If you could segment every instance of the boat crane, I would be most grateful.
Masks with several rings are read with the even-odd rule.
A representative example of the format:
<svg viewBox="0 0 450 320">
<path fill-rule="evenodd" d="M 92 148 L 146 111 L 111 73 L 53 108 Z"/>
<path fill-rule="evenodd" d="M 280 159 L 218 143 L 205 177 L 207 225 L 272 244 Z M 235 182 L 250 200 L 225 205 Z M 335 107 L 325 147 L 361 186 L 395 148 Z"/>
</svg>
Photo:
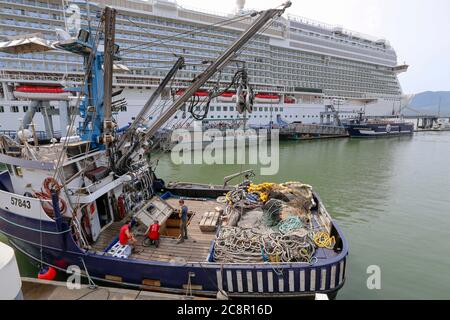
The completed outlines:
<svg viewBox="0 0 450 320">
<path fill-rule="evenodd" d="M 231 60 L 235 59 L 238 51 L 271 20 L 283 14 L 285 10 L 291 6 L 291 1 L 287 1 L 280 9 L 271 9 L 260 12 L 259 16 L 248 28 L 223 54 L 210 64 L 204 72 L 198 76 L 195 80 L 171 106 L 161 114 L 159 118 L 154 121 L 146 131 L 140 141 L 145 141 L 152 138 L 161 127 L 165 123 L 211 78 L 215 74 L 223 69 Z M 136 128 L 136 124 L 143 120 L 138 116 L 129 128 L 130 133 L 125 135 L 123 139 L 128 139 Z M 131 150 L 124 151 L 122 156 L 118 162 L 119 166 L 132 156 L 133 146 Z M 156 100 L 153 95 L 142 111 L 150 108 L 152 103 Z M 157 91 L 162 91 L 161 86 L 166 85 L 168 81 L 164 81 Z M 124 145 L 124 142 L 119 142 L 120 147 Z M 176 62 L 175 67 L 180 62 Z"/>
</svg>

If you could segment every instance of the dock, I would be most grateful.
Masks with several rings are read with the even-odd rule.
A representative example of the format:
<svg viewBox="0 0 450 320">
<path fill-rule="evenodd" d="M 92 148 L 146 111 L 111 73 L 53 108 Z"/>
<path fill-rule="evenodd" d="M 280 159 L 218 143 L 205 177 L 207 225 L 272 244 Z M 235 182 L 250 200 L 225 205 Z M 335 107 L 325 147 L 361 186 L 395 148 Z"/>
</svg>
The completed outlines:
<svg viewBox="0 0 450 320">
<path fill-rule="evenodd" d="M 91 288 L 87 285 L 81 285 L 81 288 L 72 290 L 68 289 L 65 282 L 41 280 L 30 278 L 22 277 L 22 291 L 24 300 L 209 300 L 207 299 L 186 295 L 172 294 L 150 291 L 134 290 L 110 287 L 99 286 L 95 288 Z"/>
</svg>

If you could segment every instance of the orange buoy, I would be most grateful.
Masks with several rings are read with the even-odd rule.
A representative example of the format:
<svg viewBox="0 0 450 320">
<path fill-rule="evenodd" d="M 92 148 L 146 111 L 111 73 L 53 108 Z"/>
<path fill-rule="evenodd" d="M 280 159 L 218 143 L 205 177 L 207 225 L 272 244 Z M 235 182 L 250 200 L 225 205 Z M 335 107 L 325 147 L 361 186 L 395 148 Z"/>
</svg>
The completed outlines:
<svg viewBox="0 0 450 320">
<path fill-rule="evenodd" d="M 57 271 L 52 267 L 48 267 L 44 266 L 46 267 L 42 267 L 38 274 L 38 279 L 43 280 L 54 280 L 55 276 L 56 278 Z"/>
</svg>

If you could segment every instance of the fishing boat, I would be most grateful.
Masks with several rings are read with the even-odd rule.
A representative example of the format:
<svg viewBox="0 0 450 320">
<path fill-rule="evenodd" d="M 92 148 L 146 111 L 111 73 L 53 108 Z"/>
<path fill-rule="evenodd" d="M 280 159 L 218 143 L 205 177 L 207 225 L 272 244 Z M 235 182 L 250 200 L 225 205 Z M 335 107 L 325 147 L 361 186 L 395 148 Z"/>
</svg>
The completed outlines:
<svg viewBox="0 0 450 320">
<path fill-rule="evenodd" d="M 101 22 L 97 32 L 81 29 L 78 37 L 51 44 L 47 50 L 57 49 L 84 56 L 85 72 L 83 85 L 69 90 L 76 93 L 77 108 L 72 108 L 67 136 L 44 144 L 34 135 L 31 115 L 23 120 L 17 140 L 0 135 L 0 161 L 8 169 L 0 174 L 0 232 L 6 235 L 14 247 L 42 266 L 39 278 L 47 279 L 54 276 L 55 271 L 64 272 L 75 265 L 92 285 L 99 281 L 115 285 L 165 292 L 210 296 L 243 297 L 301 297 L 323 292 L 333 298 L 345 283 L 348 245 L 337 223 L 331 218 L 318 194 L 309 186 L 297 182 L 252 185 L 250 172 L 242 172 L 226 178 L 223 185 L 206 185 L 194 183 L 166 183 L 154 173 L 157 163 L 152 157 L 151 140 L 162 126 L 198 92 L 202 92 L 202 86 L 233 59 L 238 51 L 274 18 L 279 17 L 291 3 L 287 2 L 282 7 L 252 14 L 253 20 L 245 32 L 222 54 L 149 126 L 144 125 L 150 108 L 184 63 L 183 56 L 179 58 L 132 123 L 119 130 L 112 111 L 123 104 L 119 92 L 112 92 L 113 65 L 120 59 L 120 49 L 114 42 L 116 9 L 108 6 L 101 8 Z M 134 251 L 118 242 L 119 230 L 130 217 L 137 224 L 133 230 L 138 241 Z M 188 231 L 189 238 L 179 244 L 180 224 L 178 212 L 178 200 L 183 198 L 189 210 Z M 158 248 L 146 246 L 147 229 L 156 219 L 160 225 L 161 242 Z M 250 94 L 244 68 L 236 72 L 234 85 L 241 94 Z M 259 230 L 247 225 L 250 219 L 261 216 Z M 242 108 L 251 110 L 251 98 L 240 102 Z M 230 180 L 243 177 L 242 183 L 230 187 Z M 219 96 L 227 91 L 215 89 L 209 97 Z M 98 50 L 99 39 L 103 39 L 102 50 Z M 74 124 L 81 119 L 76 130 Z"/>
<path fill-rule="evenodd" d="M 353 120 L 348 121 L 344 126 L 347 130 L 350 137 L 355 138 L 367 138 L 390 137 L 398 136 L 411 135 L 414 133 L 414 124 L 400 119 L 391 120 L 381 119 L 368 119 L 364 117 L 364 113 L 360 112 L 358 118 Z"/>
</svg>

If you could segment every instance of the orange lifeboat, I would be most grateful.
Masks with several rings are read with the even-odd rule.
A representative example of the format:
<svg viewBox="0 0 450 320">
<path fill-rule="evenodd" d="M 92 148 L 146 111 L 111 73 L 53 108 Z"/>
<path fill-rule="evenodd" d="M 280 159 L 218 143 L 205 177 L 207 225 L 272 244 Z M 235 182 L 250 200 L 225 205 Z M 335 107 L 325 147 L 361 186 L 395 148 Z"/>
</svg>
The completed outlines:
<svg viewBox="0 0 450 320">
<path fill-rule="evenodd" d="M 222 102 L 231 102 L 235 101 L 236 95 L 236 93 L 232 92 L 225 92 L 221 94 L 217 99 Z"/>
<path fill-rule="evenodd" d="M 294 97 L 290 96 L 286 96 L 284 99 L 284 103 L 287 104 L 294 104 L 296 103 L 296 99 Z"/>
<path fill-rule="evenodd" d="M 273 103 L 275 104 L 280 102 L 280 96 L 275 94 L 266 94 L 260 93 L 255 95 L 255 102 L 260 103 Z"/>
<path fill-rule="evenodd" d="M 70 91 L 66 91 L 61 87 L 39 86 L 19 86 L 15 88 L 13 94 L 17 99 L 38 100 L 68 100 L 71 95 Z"/>
<path fill-rule="evenodd" d="M 204 91 L 199 91 L 195 92 L 194 96 L 199 97 L 206 97 L 210 94 L 208 92 Z M 185 90 L 177 90 L 176 93 L 176 95 L 182 96 L 180 95 L 184 94 Z"/>
<path fill-rule="evenodd" d="M 198 91 L 194 93 L 193 96 L 200 98 L 200 100 L 207 100 L 205 99 L 209 96 L 209 92 L 205 91 Z M 181 90 L 177 90 L 176 93 L 177 96 L 180 96 L 184 94 L 185 90 L 179 89 Z"/>
</svg>

